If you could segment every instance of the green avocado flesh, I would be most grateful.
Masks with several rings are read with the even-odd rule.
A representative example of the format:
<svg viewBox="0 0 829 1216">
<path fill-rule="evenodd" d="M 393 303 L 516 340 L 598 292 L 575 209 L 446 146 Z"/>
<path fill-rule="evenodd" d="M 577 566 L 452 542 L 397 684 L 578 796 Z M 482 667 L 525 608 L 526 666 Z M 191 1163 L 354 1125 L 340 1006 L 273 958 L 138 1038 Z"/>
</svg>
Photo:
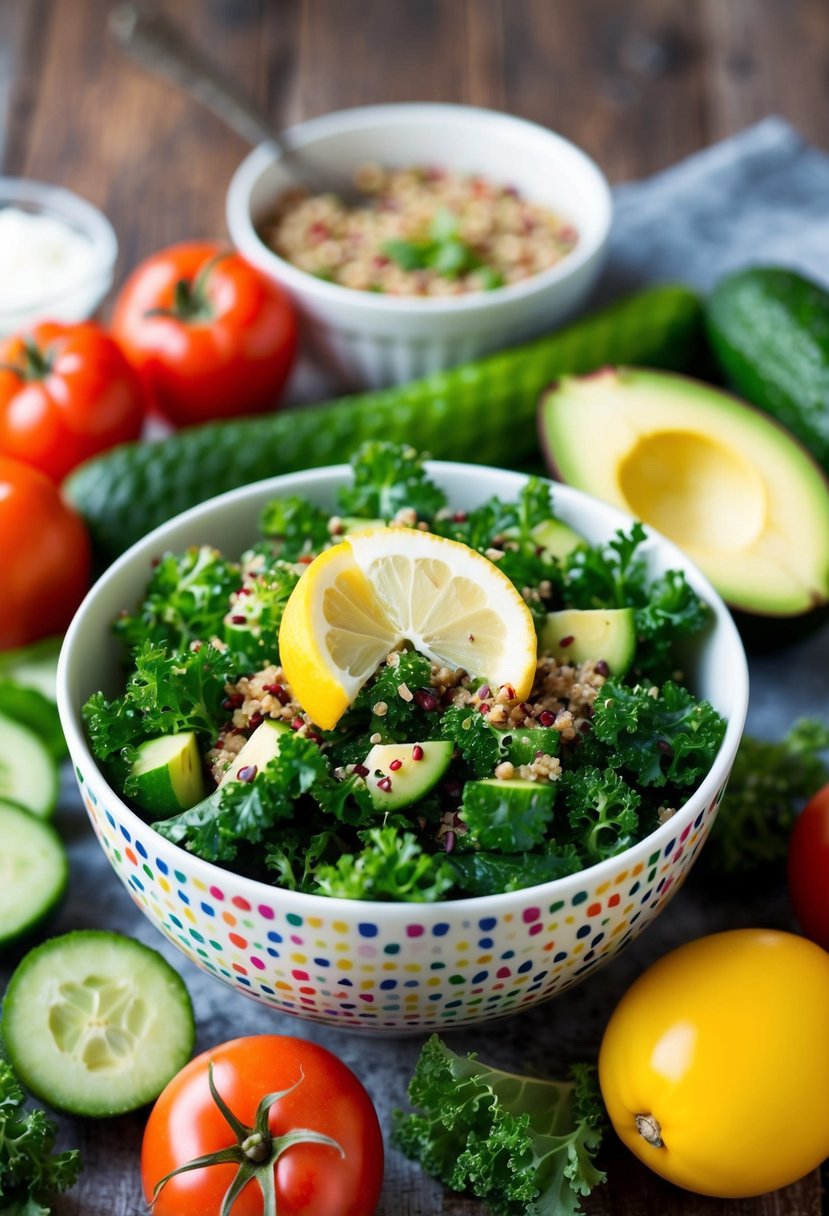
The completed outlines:
<svg viewBox="0 0 829 1216">
<path fill-rule="evenodd" d="M 558 662 L 574 665 L 591 660 L 604 660 L 612 675 L 623 676 L 633 661 L 637 640 L 634 609 L 630 608 L 615 609 L 567 609 L 548 613 L 540 630 L 540 651 L 553 656 Z"/>
<path fill-rule="evenodd" d="M 221 778 L 220 786 L 238 779 L 240 772 L 247 768 L 254 775 L 247 778 L 251 781 L 277 755 L 282 736 L 291 729 L 286 722 L 266 718 L 254 731 L 234 761 Z"/>
<path fill-rule="evenodd" d="M 658 530 L 684 550 L 732 607 L 763 616 L 788 617 L 807 613 L 829 601 L 829 484 L 808 452 L 780 426 L 738 399 L 687 377 L 638 369 L 609 368 L 591 376 L 562 378 L 540 401 L 540 429 L 552 476 L 621 508 Z"/>
</svg>

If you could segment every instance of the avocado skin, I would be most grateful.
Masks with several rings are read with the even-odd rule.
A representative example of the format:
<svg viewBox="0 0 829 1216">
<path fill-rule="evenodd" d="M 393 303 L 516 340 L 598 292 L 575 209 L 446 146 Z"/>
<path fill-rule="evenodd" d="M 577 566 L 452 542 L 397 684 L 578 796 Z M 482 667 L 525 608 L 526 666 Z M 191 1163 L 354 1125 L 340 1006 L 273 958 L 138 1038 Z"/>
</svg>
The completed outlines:
<svg viewBox="0 0 829 1216">
<path fill-rule="evenodd" d="M 744 397 L 771 415 L 801 440 L 825 471 L 829 471 L 829 292 L 794 271 L 777 268 L 751 268 L 723 279 L 706 301 L 705 324 L 711 348 L 730 385 Z"/>
<path fill-rule="evenodd" d="M 829 622 L 829 604 L 822 604 L 811 611 L 797 616 L 781 617 L 767 617 L 732 608 L 730 610 L 744 646 L 749 653 L 762 654 L 784 649 L 801 641 L 815 633 Z"/>
</svg>

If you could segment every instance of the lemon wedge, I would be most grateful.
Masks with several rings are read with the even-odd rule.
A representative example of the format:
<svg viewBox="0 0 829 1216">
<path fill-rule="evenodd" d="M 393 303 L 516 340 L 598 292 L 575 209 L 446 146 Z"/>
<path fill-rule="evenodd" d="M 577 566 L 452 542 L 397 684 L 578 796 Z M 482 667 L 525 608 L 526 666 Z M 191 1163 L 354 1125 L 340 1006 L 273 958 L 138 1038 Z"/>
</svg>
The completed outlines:
<svg viewBox="0 0 829 1216">
<path fill-rule="evenodd" d="M 408 528 L 380 528 L 357 533 L 319 555 L 302 575 L 285 608 L 279 634 L 280 661 L 294 696 L 313 722 L 324 729 L 332 729 L 385 657 L 404 642 L 429 658 L 454 669 L 462 668 L 494 685 L 511 684 L 519 700 L 529 696 L 536 668 L 537 642 L 532 616 L 518 591 L 504 574 L 484 556 L 460 542 Z"/>
</svg>

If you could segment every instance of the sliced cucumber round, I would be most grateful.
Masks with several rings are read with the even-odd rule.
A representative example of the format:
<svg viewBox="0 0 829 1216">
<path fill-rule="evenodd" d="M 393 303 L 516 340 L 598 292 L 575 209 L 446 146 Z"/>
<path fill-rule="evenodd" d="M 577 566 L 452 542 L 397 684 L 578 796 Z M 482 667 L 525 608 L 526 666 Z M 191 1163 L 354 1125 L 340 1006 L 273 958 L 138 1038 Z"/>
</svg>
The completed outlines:
<svg viewBox="0 0 829 1216">
<path fill-rule="evenodd" d="M 22 807 L 5 799 L 0 799 L 0 943 L 0 952 L 32 934 L 56 909 L 65 893 L 68 877 L 68 860 L 63 844 L 54 829 Z"/>
<path fill-rule="evenodd" d="M 155 817 L 166 817 L 193 806 L 205 797 L 205 785 L 196 735 L 192 732 L 183 732 L 146 741 L 138 747 L 127 784 L 127 791 L 141 809 Z"/>
<path fill-rule="evenodd" d="M 84 930 L 47 940 L 24 957 L 10 980 L 3 1005 L 3 1034 L 10 1063 L 31 1093 L 60 1110 L 83 1116 L 102 1117 L 131 1111 L 153 1101 L 191 1056 L 195 1039 L 195 1025 L 191 1001 L 183 980 L 158 952 L 130 938 L 106 931 Z"/>
<path fill-rule="evenodd" d="M 49 818 L 55 809 L 58 793 L 58 772 L 56 763 L 48 748 L 34 732 L 3 714 L 0 714 L 0 797 L 19 803 L 39 818 Z"/>
<path fill-rule="evenodd" d="M 629 669 L 635 655 L 637 641 L 634 610 L 630 608 L 614 609 L 569 609 L 548 613 L 540 632 L 540 652 L 554 656 L 559 663 L 577 664 L 591 660 L 603 660 L 613 675 L 621 676 Z"/>
<path fill-rule="evenodd" d="M 452 759 L 455 744 L 445 741 L 430 741 L 417 744 L 376 744 L 370 751 L 363 764 L 369 771 L 365 781 L 374 806 L 386 810 L 400 809 L 418 801 L 431 791 L 444 775 Z"/>
</svg>

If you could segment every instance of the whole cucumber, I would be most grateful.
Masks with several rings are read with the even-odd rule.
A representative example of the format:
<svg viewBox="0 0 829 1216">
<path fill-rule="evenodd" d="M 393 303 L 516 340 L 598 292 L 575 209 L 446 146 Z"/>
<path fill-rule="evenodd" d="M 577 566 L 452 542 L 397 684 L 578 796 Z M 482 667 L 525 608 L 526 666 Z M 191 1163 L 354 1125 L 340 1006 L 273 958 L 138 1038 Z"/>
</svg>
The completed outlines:
<svg viewBox="0 0 829 1216">
<path fill-rule="evenodd" d="M 806 446 L 825 470 L 829 473 L 829 293 L 819 285 L 790 270 L 778 268 L 754 268 L 731 275 L 717 285 L 706 303 L 706 325 L 713 353 L 734 390 L 778 420 Z"/>
<path fill-rule="evenodd" d="M 692 292 L 681 286 L 662 286 L 615 304 L 556 333 L 405 385 L 354 395 L 321 405 L 283 410 L 267 416 L 198 425 L 159 441 L 125 444 L 79 467 L 65 483 L 66 494 L 88 523 L 99 560 L 108 562 L 151 529 L 189 507 L 222 492 L 272 475 L 346 461 L 359 445 L 372 438 L 408 443 L 436 458 L 519 467 L 538 458 L 535 418 L 537 396 L 550 380 L 564 373 L 584 373 L 609 363 L 642 363 L 670 369 L 684 369 L 697 352 L 701 331 L 701 304 Z"/>
</svg>

